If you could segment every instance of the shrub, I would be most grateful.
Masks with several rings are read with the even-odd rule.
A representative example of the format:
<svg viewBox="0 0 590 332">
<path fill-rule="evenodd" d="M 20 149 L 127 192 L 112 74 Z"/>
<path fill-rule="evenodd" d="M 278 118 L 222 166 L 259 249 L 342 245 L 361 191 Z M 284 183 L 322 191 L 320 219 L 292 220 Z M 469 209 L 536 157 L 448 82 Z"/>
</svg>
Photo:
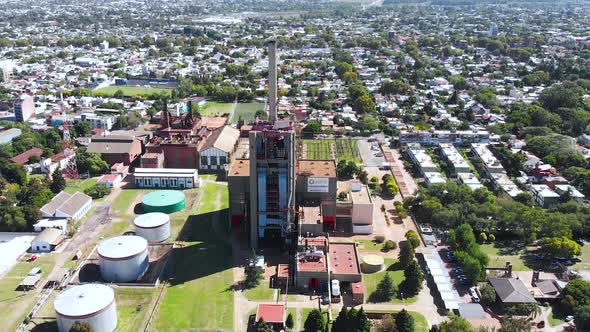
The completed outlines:
<svg viewBox="0 0 590 332">
<path fill-rule="evenodd" d="M 484 232 L 483 232 L 479 234 L 479 239 L 480 243 L 484 243 L 487 242 L 488 237 L 487 236 Z"/>
<path fill-rule="evenodd" d="M 420 238 L 417 232 L 413 230 L 408 230 L 410 231 L 406 232 L 405 236 L 409 244 L 410 244 L 415 248 L 419 247 L 421 242 Z"/>
<path fill-rule="evenodd" d="M 492 242 L 496 240 L 496 238 L 494 234 L 490 234 L 488 237 L 488 241 Z"/>
<path fill-rule="evenodd" d="M 102 184 L 97 184 L 93 186 L 84 190 L 84 193 L 93 198 L 94 199 L 102 198 L 102 197 L 106 196 L 111 192 L 111 188 L 108 187 Z"/>
<path fill-rule="evenodd" d="M 397 245 L 395 241 L 391 240 L 386 240 L 383 246 L 383 250 L 384 249 L 387 251 L 391 250 L 395 250 L 397 247 Z"/>
<path fill-rule="evenodd" d="M 378 243 L 383 243 L 385 241 L 385 237 L 381 235 L 377 235 L 376 237 L 375 235 L 375 241 Z"/>
</svg>

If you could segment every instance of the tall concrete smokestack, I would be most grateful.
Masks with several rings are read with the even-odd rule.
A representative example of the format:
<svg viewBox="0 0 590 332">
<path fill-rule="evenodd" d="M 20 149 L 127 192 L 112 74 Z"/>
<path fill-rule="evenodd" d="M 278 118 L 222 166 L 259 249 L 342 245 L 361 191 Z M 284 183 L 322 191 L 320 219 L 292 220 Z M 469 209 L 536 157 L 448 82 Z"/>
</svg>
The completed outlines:
<svg viewBox="0 0 590 332">
<path fill-rule="evenodd" d="M 277 103 L 278 99 L 277 92 L 278 87 L 277 78 L 277 52 L 276 41 L 270 41 L 268 44 L 269 66 L 269 97 L 268 101 L 269 105 L 269 119 L 271 123 L 275 123 L 277 119 Z"/>
</svg>

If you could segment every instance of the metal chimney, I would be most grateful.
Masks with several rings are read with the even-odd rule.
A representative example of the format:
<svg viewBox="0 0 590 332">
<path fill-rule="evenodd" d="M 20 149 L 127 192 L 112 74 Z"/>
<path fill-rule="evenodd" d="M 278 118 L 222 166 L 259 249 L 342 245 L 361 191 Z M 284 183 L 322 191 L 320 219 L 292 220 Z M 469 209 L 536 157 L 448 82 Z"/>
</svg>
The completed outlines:
<svg viewBox="0 0 590 332">
<path fill-rule="evenodd" d="M 277 102 L 278 98 L 277 93 L 278 86 L 277 79 L 277 54 L 276 41 L 269 41 L 268 45 L 269 67 L 269 100 L 268 98 L 269 106 L 269 118 L 270 122 L 274 124 L 277 119 Z"/>
</svg>

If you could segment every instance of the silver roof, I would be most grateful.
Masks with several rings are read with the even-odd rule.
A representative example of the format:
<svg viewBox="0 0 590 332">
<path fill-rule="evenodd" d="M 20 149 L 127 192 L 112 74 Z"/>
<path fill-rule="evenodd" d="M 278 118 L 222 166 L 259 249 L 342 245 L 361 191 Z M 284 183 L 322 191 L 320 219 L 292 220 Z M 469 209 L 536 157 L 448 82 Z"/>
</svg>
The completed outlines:
<svg viewBox="0 0 590 332">
<path fill-rule="evenodd" d="M 87 284 L 83 285 L 75 286 L 64 291 L 57 296 L 54 301 L 54 307 L 57 313 L 69 316 L 81 316 L 93 314 L 109 306 L 115 300 L 115 294 L 113 289 L 107 286 L 99 284 Z"/>
<path fill-rule="evenodd" d="M 170 218 L 168 214 L 163 213 L 159 212 L 155 212 L 151 213 L 143 214 L 138 216 L 134 219 L 134 223 L 137 227 L 144 228 L 154 228 L 165 224 L 169 222 Z"/>
<path fill-rule="evenodd" d="M 123 258 L 135 255 L 142 252 L 142 251 L 146 250 L 148 243 L 144 238 L 137 236 L 119 236 L 105 240 L 100 243 L 97 249 L 99 255 L 104 257 L 116 259 L 117 258 Z"/>
</svg>

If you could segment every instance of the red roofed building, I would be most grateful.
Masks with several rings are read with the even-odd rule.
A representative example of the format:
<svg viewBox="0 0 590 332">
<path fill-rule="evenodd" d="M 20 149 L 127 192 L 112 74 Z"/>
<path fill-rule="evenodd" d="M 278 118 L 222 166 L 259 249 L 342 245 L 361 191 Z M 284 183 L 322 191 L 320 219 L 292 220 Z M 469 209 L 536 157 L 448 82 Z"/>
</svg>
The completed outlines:
<svg viewBox="0 0 590 332">
<path fill-rule="evenodd" d="M 255 322 L 259 322 L 261 319 L 268 324 L 272 325 L 273 329 L 278 330 L 284 329 L 285 311 L 283 304 L 258 304 Z"/>
<path fill-rule="evenodd" d="M 119 174 L 104 174 L 97 182 L 97 184 L 102 184 L 106 186 L 107 187 L 112 188 L 116 187 L 121 183 L 122 179 L 121 175 Z"/>
<path fill-rule="evenodd" d="M 41 148 L 37 148 L 35 147 L 16 156 L 10 159 L 13 163 L 18 163 L 16 164 L 24 165 L 28 163 L 30 158 L 34 156 L 41 157 L 43 153 L 43 151 Z"/>
</svg>

